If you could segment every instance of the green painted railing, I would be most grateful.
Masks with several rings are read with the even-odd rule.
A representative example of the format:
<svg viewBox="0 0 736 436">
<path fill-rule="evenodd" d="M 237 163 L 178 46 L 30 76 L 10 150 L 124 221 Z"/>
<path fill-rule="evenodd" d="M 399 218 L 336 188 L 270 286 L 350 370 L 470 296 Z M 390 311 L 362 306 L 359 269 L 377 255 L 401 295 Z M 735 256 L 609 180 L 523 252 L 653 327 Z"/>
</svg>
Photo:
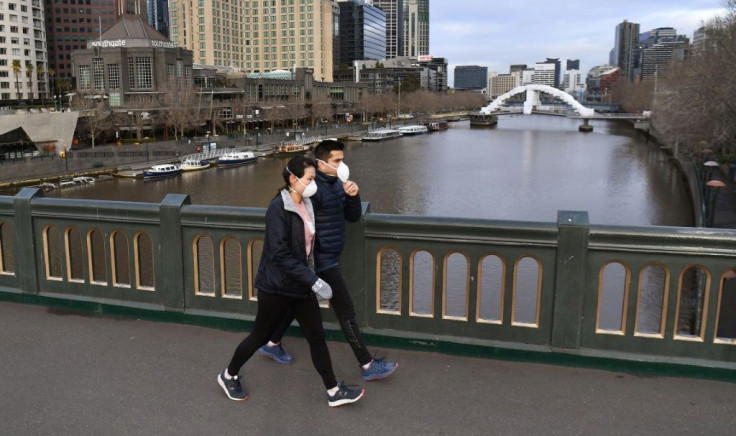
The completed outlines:
<svg viewBox="0 0 736 436">
<path fill-rule="evenodd" d="M 366 205 L 361 221 L 347 226 L 348 240 L 341 264 L 352 293 L 361 327 L 372 342 L 395 346 L 496 356 L 533 356 L 535 360 L 602 359 L 609 361 L 663 363 L 736 373 L 736 278 L 736 232 L 730 230 L 664 227 L 622 227 L 589 225 L 586 212 L 559 212 L 556 224 L 375 214 Z M 27 187 L 14 197 L 0 197 L 0 299 L 80 308 L 105 312 L 142 314 L 168 320 L 242 326 L 252 321 L 256 311 L 256 292 L 251 283 L 261 255 L 265 209 L 193 205 L 185 195 L 168 195 L 160 204 L 44 198 L 39 190 Z M 336 330 L 332 311 L 322 311 L 330 329 Z"/>
</svg>

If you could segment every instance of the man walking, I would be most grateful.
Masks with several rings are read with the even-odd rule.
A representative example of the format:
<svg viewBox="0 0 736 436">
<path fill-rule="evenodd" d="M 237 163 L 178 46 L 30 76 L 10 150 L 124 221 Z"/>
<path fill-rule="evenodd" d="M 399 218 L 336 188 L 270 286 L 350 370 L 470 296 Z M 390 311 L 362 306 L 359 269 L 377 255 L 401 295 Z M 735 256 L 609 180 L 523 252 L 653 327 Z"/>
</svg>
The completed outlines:
<svg viewBox="0 0 736 436">
<path fill-rule="evenodd" d="M 315 147 L 314 154 L 318 165 L 315 181 L 319 190 L 311 198 L 315 213 L 316 230 L 315 243 L 315 273 L 332 287 L 333 294 L 330 301 L 345 336 L 361 367 L 363 380 L 377 380 L 391 375 L 398 367 L 398 362 L 388 362 L 380 358 L 374 358 L 368 351 L 357 325 L 353 303 L 339 265 L 339 259 L 345 244 L 345 221 L 352 222 L 359 221 L 361 214 L 361 204 L 358 185 L 349 179 L 349 170 L 344 161 L 344 144 L 335 140 L 324 140 Z M 280 342 L 286 330 L 293 320 L 293 314 L 289 314 L 268 343 L 259 349 L 260 353 L 266 355 L 279 363 L 288 364 L 293 363 L 293 359 Z"/>
</svg>

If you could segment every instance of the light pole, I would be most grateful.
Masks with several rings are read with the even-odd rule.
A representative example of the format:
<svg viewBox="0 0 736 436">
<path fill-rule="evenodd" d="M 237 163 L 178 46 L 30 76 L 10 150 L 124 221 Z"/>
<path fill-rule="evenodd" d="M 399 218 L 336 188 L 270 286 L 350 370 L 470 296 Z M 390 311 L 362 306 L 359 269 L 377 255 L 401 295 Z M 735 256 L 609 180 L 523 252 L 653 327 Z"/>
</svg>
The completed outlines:
<svg viewBox="0 0 736 436">
<path fill-rule="evenodd" d="M 719 180 L 711 180 L 706 183 L 710 191 L 709 198 L 710 196 L 709 206 L 707 210 L 706 225 L 708 227 L 713 227 L 714 223 L 716 198 L 717 198 L 720 188 L 727 186 L 723 181 Z"/>
<path fill-rule="evenodd" d="M 206 134 L 206 151 L 210 151 L 210 143 L 209 139 L 211 131 L 207 131 Z M 205 151 L 204 148 L 203 151 Z"/>
<path fill-rule="evenodd" d="M 400 118 L 400 114 L 401 98 L 401 82 L 399 79 L 398 86 L 398 103 L 397 114 L 397 118 Z"/>
</svg>

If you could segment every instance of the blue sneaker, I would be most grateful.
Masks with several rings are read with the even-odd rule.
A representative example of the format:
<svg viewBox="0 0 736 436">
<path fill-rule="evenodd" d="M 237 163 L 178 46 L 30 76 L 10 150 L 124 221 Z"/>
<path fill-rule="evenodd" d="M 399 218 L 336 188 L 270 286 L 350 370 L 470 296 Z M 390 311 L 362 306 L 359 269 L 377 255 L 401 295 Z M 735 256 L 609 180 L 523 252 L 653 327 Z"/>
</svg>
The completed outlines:
<svg viewBox="0 0 736 436">
<path fill-rule="evenodd" d="M 363 380 L 368 381 L 382 379 L 392 374 L 399 366 L 399 362 L 388 362 L 381 358 L 375 358 L 375 356 L 367 370 L 361 367 L 362 375 Z"/>
<path fill-rule="evenodd" d="M 344 383 L 340 383 L 338 386 L 338 391 L 333 395 L 327 395 L 328 399 L 328 405 L 331 407 L 337 407 L 342 405 L 356 402 L 362 398 L 365 393 L 365 389 L 361 388 L 356 389 L 352 389 L 344 385 Z"/>
<path fill-rule="evenodd" d="M 237 401 L 244 401 L 248 399 L 248 395 L 243 389 L 241 384 L 239 375 L 234 376 L 230 379 L 225 378 L 225 373 L 226 369 L 221 373 L 219 374 L 217 379 L 218 383 L 222 388 L 227 396 L 232 400 Z"/>
<path fill-rule="evenodd" d="M 271 358 L 276 362 L 280 364 L 292 364 L 294 360 L 292 356 L 284 349 L 280 342 L 277 346 L 270 347 L 266 344 L 259 348 L 259 353 L 263 355 L 267 356 Z"/>
</svg>

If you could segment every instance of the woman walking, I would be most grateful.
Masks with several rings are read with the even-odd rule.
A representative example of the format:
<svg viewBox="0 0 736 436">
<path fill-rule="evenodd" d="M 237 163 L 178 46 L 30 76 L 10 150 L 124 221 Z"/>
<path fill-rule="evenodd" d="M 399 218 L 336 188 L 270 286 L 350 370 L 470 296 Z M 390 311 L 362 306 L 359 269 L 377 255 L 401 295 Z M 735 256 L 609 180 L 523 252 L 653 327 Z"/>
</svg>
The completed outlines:
<svg viewBox="0 0 736 436">
<path fill-rule="evenodd" d="M 331 287 L 313 272 L 314 213 L 309 198 L 316 192 L 315 173 L 315 162 L 301 155 L 290 159 L 283 173 L 285 185 L 269 205 L 266 215 L 266 225 L 262 256 L 254 284 L 258 291 L 258 309 L 252 332 L 238 345 L 227 368 L 218 375 L 218 382 L 230 399 L 237 401 L 247 400 L 248 395 L 242 386 L 239 371 L 244 364 L 262 345 L 266 344 L 283 319 L 288 310 L 293 312 L 309 345 L 313 364 L 320 375 L 327 390 L 328 404 L 332 407 L 359 401 L 365 393 L 365 389 L 352 389 L 336 381 L 328 348 L 326 344 L 317 295 L 328 300 L 332 295 Z"/>
</svg>

